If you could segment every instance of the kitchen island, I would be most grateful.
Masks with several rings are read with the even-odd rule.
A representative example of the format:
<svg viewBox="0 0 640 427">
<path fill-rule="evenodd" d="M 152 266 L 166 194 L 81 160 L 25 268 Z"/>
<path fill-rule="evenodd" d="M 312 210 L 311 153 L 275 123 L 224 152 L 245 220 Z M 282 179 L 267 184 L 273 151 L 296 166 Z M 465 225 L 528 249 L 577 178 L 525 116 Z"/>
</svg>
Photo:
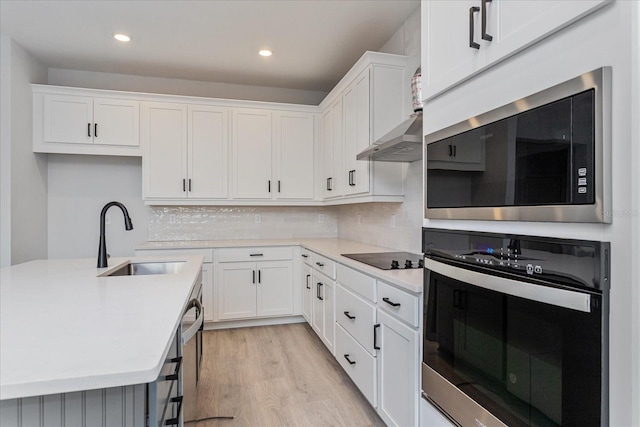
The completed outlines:
<svg viewBox="0 0 640 427">
<path fill-rule="evenodd" d="M 159 257 L 115 258 L 110 260 L 110 267 L 97 269 L 95 259 L 39 260 L 1 269 L 0 284 L 0 376 L 1 424 L 20 418 L 16 412 L 25 410 L 25 402 L 47 402 L 46 397 L 90 390 L 101 391 L 150 383 L 157 379 L 174 340 L 193 287 L 201 276 L 202 256 L 171 257 L 171 261 L 185 261 L 177 273 L 124 276 L 105 276 L 130 262 L 170 261 Z M 64 417 L 64 406 L 55 403 L 56 411 L 62 411 L 61 417 L 46 425 L 60 425 Z"/>
</svg>

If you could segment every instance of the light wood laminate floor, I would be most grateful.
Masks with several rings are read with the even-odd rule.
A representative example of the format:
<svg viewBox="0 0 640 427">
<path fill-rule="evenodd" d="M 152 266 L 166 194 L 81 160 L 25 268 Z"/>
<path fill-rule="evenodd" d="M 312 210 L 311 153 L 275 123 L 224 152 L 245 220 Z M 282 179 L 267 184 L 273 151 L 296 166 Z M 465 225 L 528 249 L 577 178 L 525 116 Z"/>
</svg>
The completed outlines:
<svg viewBox="0 0 640 427">
<path fill-rule="evenodd" d="M 234 416 L 232 420 L 217 419 L 185 424 L 186 427 L 237 426 L 382 426 L 385 425 L 313 331 L 306 323 L 209 331 L 203 332 L 204 354 L 202 365 L 202 379 L 199 385 L 198 410 L 200 418 L 219 416 Z"/>
</svg>

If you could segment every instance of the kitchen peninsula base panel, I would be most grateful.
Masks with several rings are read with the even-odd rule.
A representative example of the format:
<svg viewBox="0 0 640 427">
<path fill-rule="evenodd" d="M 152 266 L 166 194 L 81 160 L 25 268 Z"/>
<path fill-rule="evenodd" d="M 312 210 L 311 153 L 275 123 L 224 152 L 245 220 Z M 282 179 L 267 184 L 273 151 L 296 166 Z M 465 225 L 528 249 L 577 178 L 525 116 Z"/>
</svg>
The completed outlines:
<svg viewBox="0 0 640 427">
<path fill-rule="evenodd" d="M 146 427 L 146 384 L 136 385 L 75 392 L 6 400 L 0 401 L 0 425 L 5 426 L 25 427 L 30 426 L 58 426 L 62 427 L 102 425 L 108 427 Z"/>
</svg>

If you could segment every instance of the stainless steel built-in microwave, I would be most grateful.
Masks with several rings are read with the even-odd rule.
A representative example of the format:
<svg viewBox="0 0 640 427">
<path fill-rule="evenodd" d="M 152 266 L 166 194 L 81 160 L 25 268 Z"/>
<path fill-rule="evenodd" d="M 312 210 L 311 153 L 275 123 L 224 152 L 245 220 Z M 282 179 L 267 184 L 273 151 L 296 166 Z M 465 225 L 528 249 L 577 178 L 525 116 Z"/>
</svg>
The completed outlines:
<svg viewBox="0 0 640 427">
<path fill-rule="evenodd" d="M 481 115 L 425 136 L 425 218 L 434 219 L 497 220 L 611 223 L 610 169 L 611 67 L 603 67 Z"/>
</svg>

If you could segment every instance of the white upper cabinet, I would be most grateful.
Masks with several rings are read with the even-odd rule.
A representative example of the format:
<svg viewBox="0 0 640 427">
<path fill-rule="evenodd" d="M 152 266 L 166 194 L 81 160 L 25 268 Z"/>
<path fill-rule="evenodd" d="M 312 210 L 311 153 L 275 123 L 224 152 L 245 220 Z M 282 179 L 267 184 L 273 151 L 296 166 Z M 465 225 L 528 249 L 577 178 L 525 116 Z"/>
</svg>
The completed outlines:
<svg viewBox="0 0 640 427">
<path fill-rule="evenodd" d="M 270 111 L 255 109 L 234 109 L 232 121 L 233 125 L 232 137 L 233 155 L 232 153 L 233 188 L 232 197 L 239 199 L 271 199 L 272 180 L 272 163 L 271 159 L 272 143 L 272 120 Z"/>
<path fill-rule="evenodd" d="M 170 103 L 144 102 L 142 106 L 142 125 L 141 136 L 144 148 L 143 164 L 144 196 L 146 200 L 159 199 L 203 199 L 226 198 L 228 194 L 227 177 L 228 151 L 228 108 Z"/>
<path fill-rule="evenodd" d="M 275 195 L 276 199 L 313 199 L 314 195 L 314 115 L 310 113 L 282 111 L 274 111 L 273 116 L 273 149 L 272 153 L 273 165 L 273 177 L 276 182 Z"/>
<path fill-rule="evenodd" d="M 312 200 L 314 196 L 314 117 L 312 113 L 289 111 L 275 111 L 255 109 L 233 109 L 233 199 L 302 200 Z"/>
<path fill-rule="evenodd" d="M 365 160 L 357 160 L 356 155 L 366 149 L 409 116 L 410 94 L 410 79 L 407 75 L 405 56 L 366 52 L 321 104 L 323 111 L 323 140 L 325 152 L 325 185 L 324 197 L 330 204 L 381 201 L 403 201 L 403 163 L 370 162 Z"/>
<path fill-rule="evenodd" d="M 534 0 L 511 1 L 507 0 L 429 0 L 422 3 L 422 48 L 423 98 L 427 100 L 432 98 L 489 67 L 509 57 L 605 5 L 613 0 L 558 0 L 550 2 L 542 2 Z"/>
<path fill-rule="evenodd" d="M 72 88 L 65 88 L 33 85 L 33 148 L 35 152 L 81 154 L 121 155 L 140 156 L 139 113 L 139 101 L 132 99 L 126 99 L 126 94 L 111 92 Z"/>
</svg>

